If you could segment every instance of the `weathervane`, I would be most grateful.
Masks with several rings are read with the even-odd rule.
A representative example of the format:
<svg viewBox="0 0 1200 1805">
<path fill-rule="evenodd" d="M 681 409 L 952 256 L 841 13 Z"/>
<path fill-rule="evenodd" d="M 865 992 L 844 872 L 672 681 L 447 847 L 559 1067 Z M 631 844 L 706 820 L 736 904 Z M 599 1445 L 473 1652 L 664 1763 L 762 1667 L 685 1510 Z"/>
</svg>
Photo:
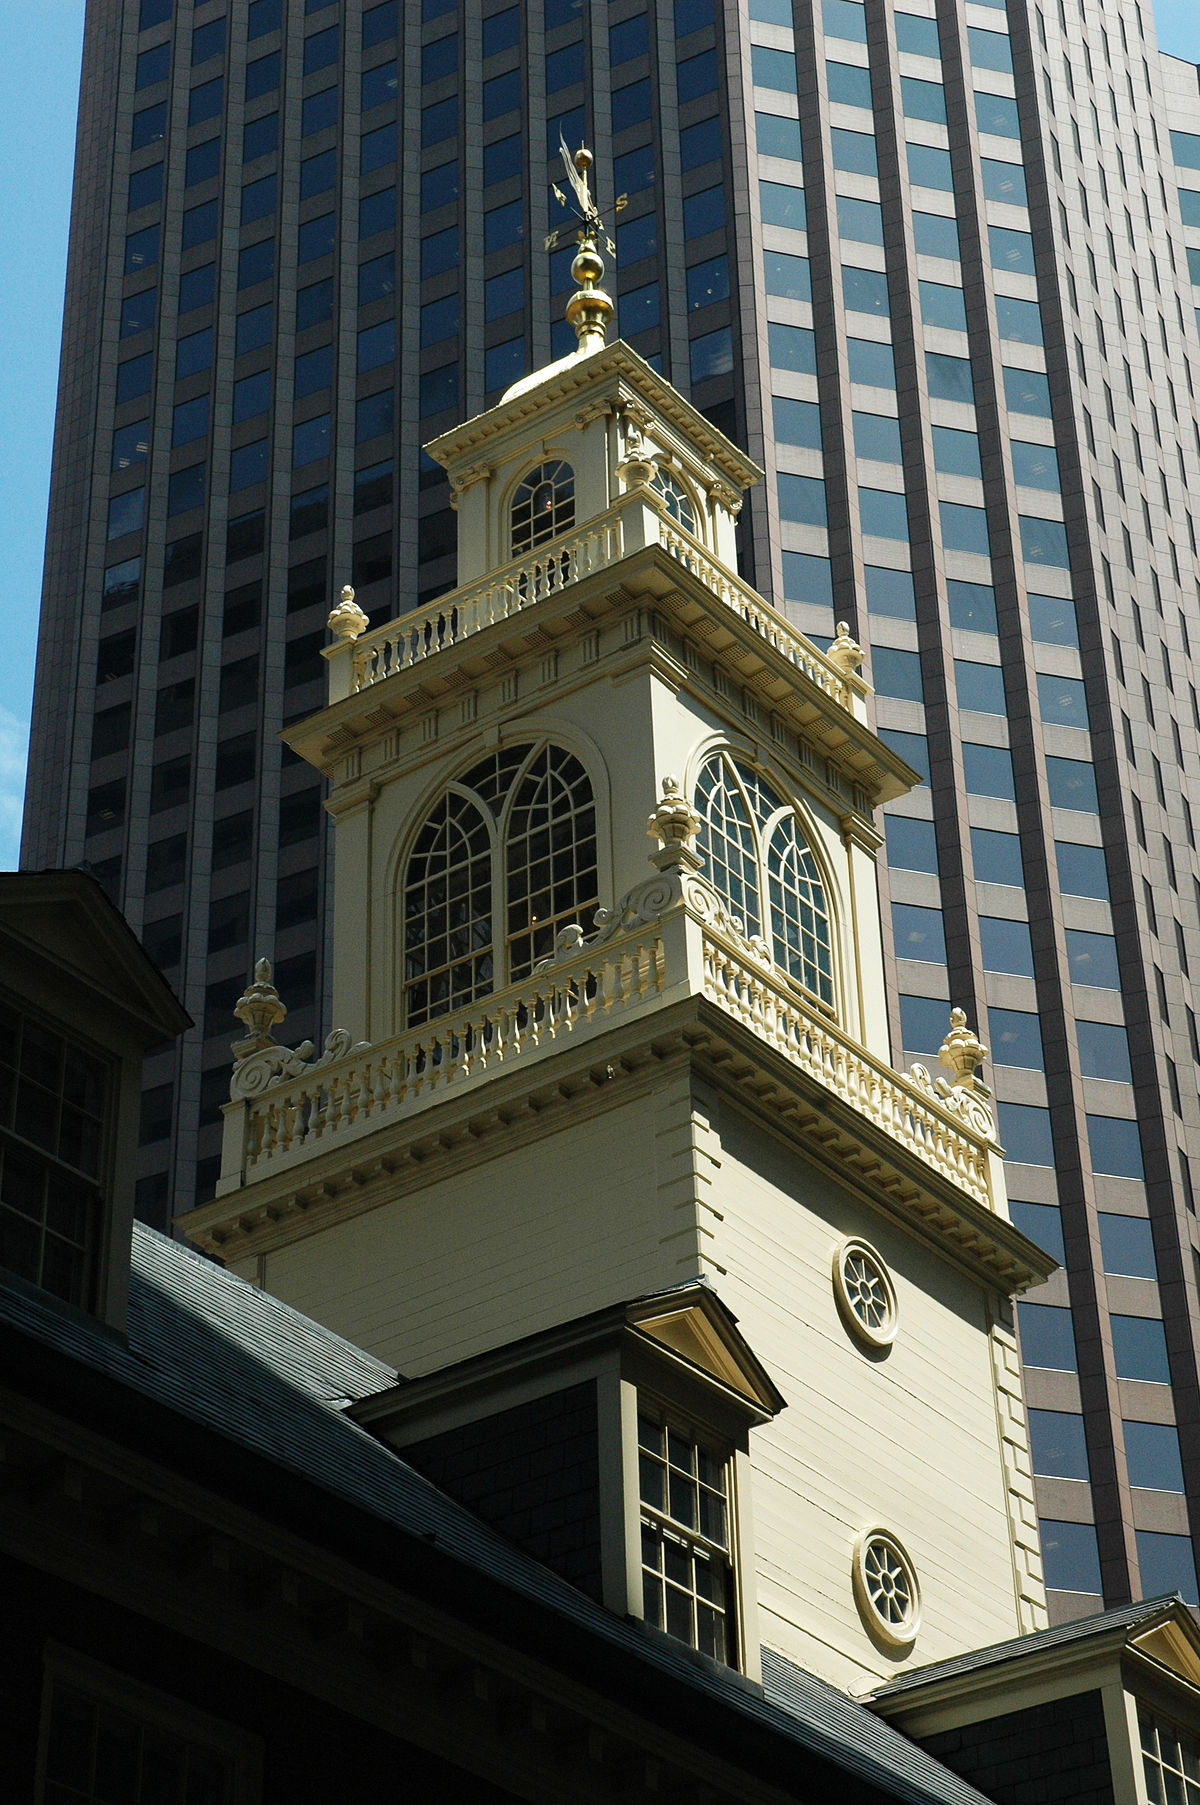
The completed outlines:
<svg viewBox="0 0 1200 1805">
<path fill-rule="evenodd" d="M 579 287 L 567 303 L 566 318 L 574 325 L 581 353 L 597 349 L 604 344 L 607 325 L 614 311 L 612 300 L 598 285 L 604 271 L 604 265 L 597 248 L 597 240 L 602 241 L 610 256 L 616 256 L 615 246 L 604 230 L 604 224 L 589 188 L 588 173 L 594 162 L 593 153 L 583 145 L 572 155 L 560 131 L 560 151 L 569 184 L 577 205 L 579 250 L 572 263 L 571 272 Z M 548 251 L 556 248 L 565 228 L 557 228 L 547 235 L 544 246 Z M 564 208 L 569 206 L 567 197 L 557 185 L 551 184 L 553 193 Z M 614 211 L 623 210 L 628 198 L 622 194 L 615 202 Z"/>
</svg>

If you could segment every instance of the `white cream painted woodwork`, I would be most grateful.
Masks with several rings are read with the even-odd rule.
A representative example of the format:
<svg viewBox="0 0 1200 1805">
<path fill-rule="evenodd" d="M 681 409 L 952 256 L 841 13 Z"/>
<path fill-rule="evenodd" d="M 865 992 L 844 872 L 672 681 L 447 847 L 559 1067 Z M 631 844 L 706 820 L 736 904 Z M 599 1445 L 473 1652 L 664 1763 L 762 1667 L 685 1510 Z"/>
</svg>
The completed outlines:
<svg viewBox="0 0 1200 1805">
<path fill-rule="evenodd" d="M 1045 1623 L 1024 1420 L 1011 1343 L 1011 1293 L 1044 1276 L 1048 1263 L 1009 1223 L 989 1098 L 973 1073 L 983 1050 L 958 1017 L 943 1054 L 952 1082 L 889 1068 L 872 811 L 915 777 L 867 728 L 855 645 L 844 633 L 824 658 L 734 576 L 734 519 L 754 467 L 626 347 L 619 343 L 561 363 L 430 447 L 449 472 L 458 507 L 461 588 L 369 635 L 350 595 L 331 619 L 330 707 L 288 731 L 291 744 L 328 777 L 336 831 L 335 1016 L 341 1030 L 319 1060 L 271 1041 L 269 972 L 235 1069 L 219 1194 L 186 1220 L 191 1237 L 278 1295 L 418 1378 L 686 1279 L 709 1281 L 789 1405 L 751 1435 L 738 1486 L 752 1493 L 753 1536 L 740 1526 L 763 1641 L 848 1689 Z M 404 1022 L 400 897 L 413 838 L 445 788 L 490 749 L 550 741 L 588 770 L 596 802 L 601 921 L 574 924 L 533 974 L 414 1027 Z M 695 781 L 705 757 L 726 747 L 790 802 L 819 869 L 832 923 L 832 1007 L 801 991 L 713 891 L 696 848 Z M 917 1567 L 924 1617 L 914 1650 L 900 1656 L 869 1633 L 852 1594 L 855 1537 L 874 1524 L 894 1533 Z M 879 1251 L 896 1289 L 900 1326 L 888 1349 L 870 1349 L 848 1331 L 832 1286 L 833 1251 L 852 1234 Z M 575 469 L 575 521 L 552 541 L 513 558 L 508 522 L 512 492 L 530 468 L 561 458 Z M 658 479 L 666 475 L 694 502 L 695 535 L 673 514 Z"/>
</svg>

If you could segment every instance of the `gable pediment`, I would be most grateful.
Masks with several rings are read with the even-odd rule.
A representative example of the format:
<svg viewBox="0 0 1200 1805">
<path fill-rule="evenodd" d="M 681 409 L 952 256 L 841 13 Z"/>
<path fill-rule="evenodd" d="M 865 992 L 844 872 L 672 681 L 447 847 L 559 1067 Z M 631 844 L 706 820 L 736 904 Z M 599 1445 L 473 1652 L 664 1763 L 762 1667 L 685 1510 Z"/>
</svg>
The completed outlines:
<svg viewBox="0 0 1200 1805">
<path fill-rule="evenodd" d="M 116 1009 L 137 1028 L 147 1045 L 180 1034 L 192 1021 L 124 919 L 88 873 L 70 870 L 0 875 L 0 936 L 8 945 L 7 958 L 26 956 L 59 974 L 67 985 L 76 987 Z"/>
<path fill-rule="evenodd" d="M 784 1399 L 736 1326 L 736 1320 L 707 1285 L 694 1284 L 685 1291 L 648 1298 L 628 1307 L 627 1319 L 631 1327 L 745 1399 L 766 1416 L 774 1416 L 786 1405 Z"/>
</svg>

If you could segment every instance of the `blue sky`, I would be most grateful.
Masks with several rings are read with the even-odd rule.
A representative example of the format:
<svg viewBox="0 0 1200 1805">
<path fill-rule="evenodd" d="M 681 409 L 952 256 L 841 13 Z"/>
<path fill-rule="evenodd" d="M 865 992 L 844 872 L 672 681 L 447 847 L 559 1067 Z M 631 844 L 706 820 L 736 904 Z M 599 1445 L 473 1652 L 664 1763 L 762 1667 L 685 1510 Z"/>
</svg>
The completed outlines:
<svg viewBox="0 0 1200 1805">
<path fill-rule="evenodd" d="M 0 263 L 0 533 L 0 553 L 7 592 L 4 655 L 0 663 L 0 870 L 16 867 L 48 491 L 84 0 L 0 0 L 0 236 L 6 252 Z M 1154 0 L 1162 50 L 1200 62 L 1200 0 Z"/>
</svg>

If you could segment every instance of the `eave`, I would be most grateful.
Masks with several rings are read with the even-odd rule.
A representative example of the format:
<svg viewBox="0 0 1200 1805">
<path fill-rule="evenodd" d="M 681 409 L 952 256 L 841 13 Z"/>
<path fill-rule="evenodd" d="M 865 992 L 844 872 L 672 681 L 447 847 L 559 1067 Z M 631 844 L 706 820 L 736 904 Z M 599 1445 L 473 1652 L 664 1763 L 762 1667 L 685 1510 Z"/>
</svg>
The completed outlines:
<svg viewBox="0 0 1200 1805">
<path fill-rule="evenodd" d="M 805 1076 L 756 1034 L 701 995 L 691 995 L 582 1038 L 549 1043 L 548 1055 L 485 1075 L 475 1084 L 432 1090 L 427 1103 L 350 1141 L 320 1141 L 309 1156 L 254 1177 L 178 1219 L 190 1241 L 219 1258 L 239 1261 L 277 1249 L 342 1220 L 369 1211 L 492 1156 L 493 1149 L 541 1139 L 560 1125 L 609 1109 L 624 1093 L 661 1084 L 666 1069 L 690 1065 L 808 1158 L 991 1288 L 1010 1294 L 1044 1282 L 1057 1264 L 1010 1223 L 965 1192 L 825 1085 Z"/>
<path fill-rule="evenodd" d="M 506 673 L 592 630 L 642 613 L 635 638 L 658 638 L 680 665 L 682 682 L 688 682 L 688 643 L 725 670 L 738 691 L 752 695 L 765 716 L 776 716 L 830 764 L 850 791 L 860 790 L 863 814 L 917 786 L 920 775 L 886 745 L 852 709 L 838 701 L 794 663 L 783 648 L 796 636 L 790 625 L 761 602 L 761 610 L 778 621 L 778 643 L 774 643 L 715 595 L 703 579 L 658 543 L 641 548 L 504 619 L 438 649 L 435 654 L 390 673 L 286 729 L 282 738 L 308 762 L 332 777 L 350 751 L 369 747 L 410 719 L 431 712 L 465 689 L 500 683 Z M 439 605 L 453 609 L 453 591 Z M 627 630 L 623 655 L 633 643 Z M 607 668 L 603 657 L 592 674 Z"/>
<path fill-rule="evenodd" d="M 549 367 L 542 381 L 430 441 L 424 450 L 447 469 L 466 459 L 477 461 L 512 433 L 536 418 L 540 424 L 559 407 L 578 409 L 601 398 L 623 406 L 639 400 L 650 405 L 739 492 L 761 479 L 763 471 L 641 358 L 625 341 L 617 340 L 582 358 L 565 359 Z"/>
</svg>

